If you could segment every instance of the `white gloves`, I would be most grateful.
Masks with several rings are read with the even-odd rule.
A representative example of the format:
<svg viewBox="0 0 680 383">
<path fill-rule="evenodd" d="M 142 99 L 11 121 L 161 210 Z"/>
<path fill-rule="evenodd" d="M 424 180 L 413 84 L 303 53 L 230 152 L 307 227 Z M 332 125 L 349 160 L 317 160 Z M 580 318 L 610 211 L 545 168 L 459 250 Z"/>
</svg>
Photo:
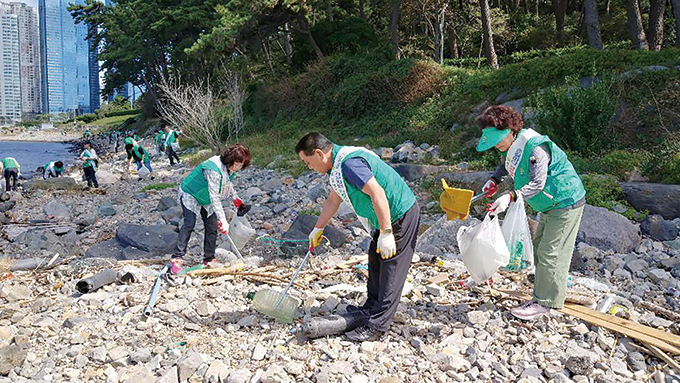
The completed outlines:
<svg viewBox="0 0 680 383">
<path fill-rule="evenodd" d="M 396 254 L 396 245 L 394 235 L 391 233 L 388 234 L 380 233 L 377 243 L 377 253 L 379 253 L 382 259 L 388 259 L 392 257 Z"/>
<path fill-rule="evenodd" d="M 497 215 L 503 212 L 508 208 L 512 198 L 510 193 L 506 193 L 500 197 L 490 206 L 488 210 L 490 215 L 493 216 Z"/>
<path fill-rule="evenodd" d="M 498 190 L 498 186 L 494 180 L 490 179 L 483 185 L 482 192 L 486 194 L 486 197 L 491 197 L 496 194 Z"/>
<path fill-rule="evenodd" d="M 218 222 L 218 230 L 223 234 L 228 235 L 229 222 L 225 219 L 219 219 Z"/>
<path fill-rule="evenodd" d="M 313 249 L 315 248 L 321 243 L 323 234 L 324 228 L 322 228 L 314 227 L 314 228 L 309 235 L 309 240 L 310 248 Z"/>
</svg>

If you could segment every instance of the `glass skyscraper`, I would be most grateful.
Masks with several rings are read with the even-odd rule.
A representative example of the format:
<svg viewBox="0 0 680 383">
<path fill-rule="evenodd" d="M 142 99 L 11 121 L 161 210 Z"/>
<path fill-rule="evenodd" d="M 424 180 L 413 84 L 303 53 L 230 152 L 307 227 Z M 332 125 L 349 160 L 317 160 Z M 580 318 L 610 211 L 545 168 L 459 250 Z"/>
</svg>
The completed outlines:
<svg viewBox="0 0 680 383">
<path fill-rule="evenodd" d="M 69 3 L 84 4 L 85 0 L 39 0 L 42 66 L 43 66 L 43 92 L 45 112 L 53 114 L 68 113 L 74 113 L 78 114 L 94 112 L 99 106 L 98 62 L 96 52 L 90 52 L 90 44 L 86 39 L 88 26 L 84 24 L 76 24 L 68 10 Z"/>
</svg>

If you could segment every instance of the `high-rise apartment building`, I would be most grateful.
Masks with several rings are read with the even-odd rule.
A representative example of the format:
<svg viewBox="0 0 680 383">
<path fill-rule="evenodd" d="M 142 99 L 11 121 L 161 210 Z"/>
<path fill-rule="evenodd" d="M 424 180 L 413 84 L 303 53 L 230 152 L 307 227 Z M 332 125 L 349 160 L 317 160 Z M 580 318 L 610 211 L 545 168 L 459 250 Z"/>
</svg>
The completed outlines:
<svg viewBox="0 0 680 383">
<path fill-rule="evenodd" d="M 19 2 L 11 2 L 9 3 L 0 3 L 0 13 L 5 14 L 13 14 L 18 16 L 19 45 L 21 86 L 22 110 L 24 116 L 32 117 L 42 112 L 42 103 L 41 80 L 39 31 L 38 20 L 35 8 Z"/>
<path fill-rule="evenodd" d="M 21 79 L 20 57 L 19 50 L 19 27 L 18 16 L 13 14 L 0 14 L 0 118 L 3 123 L 9 123 L 13 121 L 20 121 L 22 116 Z"/>
<path fill-rule="evenodd" d="M 45 111 L 52 114 L 69 113 L 81 114 L 94 112 L 99 106 L 99 96 L 98 67 L 96 51 L 90 52 L 90 43 L 86 40 L 88 26 L 84 24 L 76 24 L 68 10 L 69 3 L 84 4 L 84 0 L 39 0 L 39 4 L 41 39 L 41 55 L 43 70 L 43 86 Z"/>
</svg>

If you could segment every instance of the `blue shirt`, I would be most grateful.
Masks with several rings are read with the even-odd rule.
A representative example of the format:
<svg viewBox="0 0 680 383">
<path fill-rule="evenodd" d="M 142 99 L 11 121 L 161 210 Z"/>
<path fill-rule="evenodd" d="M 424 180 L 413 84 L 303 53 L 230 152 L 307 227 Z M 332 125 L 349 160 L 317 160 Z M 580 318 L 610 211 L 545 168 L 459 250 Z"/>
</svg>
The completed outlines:
<svg viewBox="0 0 680 383">
<path fill-rule="evenodd" d="M 374 175 L 369 165 L 365 159 L 360 157 L 355 157 L 345 160 L 342 164 L 342 172 L 343 176 L 348 183 L 361 191 L 365 185 Z"/>
</svg>

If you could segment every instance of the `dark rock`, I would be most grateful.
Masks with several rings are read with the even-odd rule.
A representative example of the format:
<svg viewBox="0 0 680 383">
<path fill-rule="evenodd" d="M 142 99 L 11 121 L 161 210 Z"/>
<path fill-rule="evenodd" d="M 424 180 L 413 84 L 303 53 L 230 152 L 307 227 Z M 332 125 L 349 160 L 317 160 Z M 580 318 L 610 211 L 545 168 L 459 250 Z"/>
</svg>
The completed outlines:
<svg viewBox="0 0 680 383">
<path fill-rule="evenodd" d="M 157 211 L 164 212 L 173 207 L 174 207 L 178 206 L 177 199 L 172 197 L 164 197 L 160 199 L 156 209 Z M 180 210 L 181 212 L 181 207 Z"/>
<path fill-rule="evenodd" d="M 127 260 L 142 259 L 153 258 L 156 254 L 149 252 L 130 246 L 122 249 L 122 258 L 120 259 Z"/>
<path fill-rule="evenodd" d="M 85 253 L 85 257 L 92 258 L 106 258 L 125 259 L 122 252 L 123 248 L 115 239 L 112 239 L 107 241 L 101 242 L 90 247 Z"/>
<path fill-rule="evenodd" d="M 582 242 L 605 251 L 610 249 L 618 253 L 626 253 L 634 251 L 641 242 L 641 237 L 639 227 L 618 213 L 612 212 L 604 208 L 586 205 L 583 214 L 577 238 L 577 243 Z"/>
<path fill-rule="evenodd" d="M 116 210 L 111 203 L 107 202 L 103 202 L 103 203 L 99 205 L 98 212 L 99 217 L 103 217 L 112 216 L 116 214 Z"/>
<path fill-rule="evenodd" d="M 634 371 L 646 371 L 647 367 L 644 356 L 640 353 L 636 351 L 634 351 L 629 353 L 627 358 L 629 364 Z"/>
<path fill-rule="evenodd" d="M 35 251 L 40 250 L 48 250 L 63 254 L 67 253 L 66 248 L 60 241 L 58 237 L 50 230 L 38 229 L 34 229 L 21 234 L 14 239 L 13 242 L 25 245 L 27 249 Z"/>
<path fill-rule="evenodd" d="M 15 344 L 13 344 L 8 346 L 0 348 L 0 375 L 6 375 L 12 370 L 17 367 L 19 367 L 23 364 L 25 360 L 28 352 Z"/>
<path fill-rule="evenodd" d="M 0 202 L 2 202 L 9 201 L 11 198 L 11 194 L 8 192 L 0 192 Z"/>
<path fill-rule="evenodd" d="M 643 234 L 651 236 L 654 240 L 661 241 L 670 241 L 675 239 L 678 235 L 678 227 L 671 221 L 667 221 L 660 215 L 651 215 L 641 222 L 640 227 Z"/>
<path fill-rule="evenodd" d="M 593 368 L 593 361 L 590 357 L 586 356 L 572 355 L 574 356 L 569 357 L 565 364 L 565 365 L 573 374 L 578 375 L 588 375 L 592 372 Z"/>
<path fill-rule="evenodd" d="M 67 177 L 58 177 L 56 178 L 50 178 L 46 180 L 40 179 L 36 179 L 27 181 L 23 183 L 23 187 L 24 191 L 41 190 L 80 190 L 81 188 L 76 182 L 73 178 Z"/>
<path fill-rule="evenodd" d="M 132 195 L 132 198 L 138 200 L 142 200 L 148 197 L 148 194 L 143 192 L 141 193 L 137 193 Z"/>
<path fill-rule="evenodd" d="M 116 234 L 116 239 L 122 247 L 126 247 L 131 246 L 156 255 L 168 254 L 172 253 L 175 249 L 178 234 L 175 230 L 175 227 L 171 225 L 151 225 L 149 226 L 143 225 L 123 224 L 118 227 Z"/>
<path fill-rule="evenodd" d="M 391 166 L 407 181 L 412 181 L 423 178 L 430 175 L 439 173 L 448 169 L 450 167 L 441 166 L 427 165 L 405 164 L 395 164 Z"/>
<path fill-rule="evenodd" d="M 5 212 L 11 209 L 15 206 L 16 202 L 14 201 L 8 201 L 4 202 L 0 202 L 0 212 Z"/>
<path fill-rule="evenodd" d="M 87 213 L 80 216 L 75 222 L 78 225 L 83 226 L 87 226 L 91 225 L 95 223 L 97 219 L 96 215 L 91 213 Z"/>
<path fill-rule="evenodd" d="M 181 206 L 173 206 L 164 211 L 161 215 L 162 218 L 165 222 L 167 224 L 178 226 L 183 217 L 183 212 Z"/>
<path fill-rule="evenodd" d="M 309 235 L 318 219 L 319 216 L 303 214 L 300 213 L 289 229 L 282 237 L 283 239 L 300 240 L 307 240 Z M 343 245 L 347 241 L 350 234 L 348 231 L 338 229 L 329 225 L 324 230 L 323 235 L 327 237 L 332 247 L 337 248 Z M 302 248 L 306 250 L 306 245 Z"/>
<path fill-rule="evenodd" d="M 69 207 L 62 203 L 56 200 L 52 200 L 46 204 L 43 210 L 47 216 L 51 216 L 58 220 L 62 220 L 69 221 L 72 219 L 72 213 Z"/>
<path fill-rule="evenodd" d="M 320 198 L 327 198 L 329 194 L 329 189 L 330 191 L 328 184 L 325 182 L 320 182 L 308 190 L 308 195 L 309 199 L 313 201 L 315 201 Z"/>
<path fill-rule="evenodd" d="M 638 210 L 648 210 L 653 214 L 659 214 L 665 219 L 672 219 L 680 217 L 680 185 L 673 185 L 646 183 L 638 183 L 629 182 L 621 184 L 623 192 L 631 206 Z"/>
</svg>

